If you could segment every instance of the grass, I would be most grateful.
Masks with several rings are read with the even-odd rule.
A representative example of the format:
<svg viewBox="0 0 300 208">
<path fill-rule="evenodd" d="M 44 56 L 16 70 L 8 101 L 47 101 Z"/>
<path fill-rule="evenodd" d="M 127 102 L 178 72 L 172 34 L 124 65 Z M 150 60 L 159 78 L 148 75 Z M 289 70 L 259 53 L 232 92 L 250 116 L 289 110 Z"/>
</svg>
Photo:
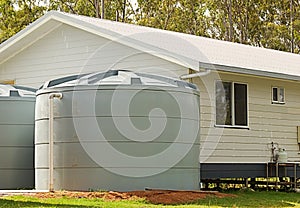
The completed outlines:
<svg viewBox="0 0 300 208">
<path fill-rule="evenodd" d="M 131 200 L 115 201 L 105 201 L 101 199 L 70 199 L 66 198 L 52 199 L 38 199 L 33 197 L 23 196 L 12 196 L 10 197 L 6 197 L 0 201 L 0 207 L 11 208 L 22 207 L 38 207 L 42 208 L 46 207 L 65 208 L 93 208 L 99 207 L 108 208 L 156 208 L 160 207 L 169 208 L 174 208 L 174 206 L 153 205 L 148 203 L 143 200 L 137 200 L 135 201 Z M 175 207 L 199 208 L 200 205 L 180 205 Z"/>
<path fill-rule="evenodd" d="M 246 191 L 248 192 L 243 192 L 237 191 L 239 192 L 232 192 L 232 193 L 237 195 L 237 197 L 235 198 L 221 198 L 221 199 L 209 197 L 203 200 L 197 202 L 197 204 L 205 205 L 207 206 L 214 205 L 212 206 L 229 207 L 300 207 L 300 193 L 296 193 L 276 192 L 272 191 L 268 192 L 267 191 L 259 192 L 254 192 Z"/>
<path fill-rule="evenodd" d="M 149 204 L 143 200 L 138 200 L 134 201 L 130 200 L 118 201 L 111 202 L 100 199 L 86 199 L 82 198 L 80 199 L 60 198 L 40 199 L 29 196 L 11 196 L 5 197 L 0 199 L 0 207 L 11 208 L 22 207 L 37 207 L 44 208 L 42 207 L 71 208 L 87 208 L 91 207 L 120 208 L 156 208 L 160 207 L 167 208 L 183 208 L 216 207 L 300 207 L 300 193 L 296 193 L 274 192 L 273 191 L 267 192 L 249 192 L 234 191 L 236 192 L 229 192 L 238 196 L 236 197 L 220 198 L 212 197 L 208 197 L 191 204 L 183 205 L 170 206 L 158 205 Z"/>
</svg>

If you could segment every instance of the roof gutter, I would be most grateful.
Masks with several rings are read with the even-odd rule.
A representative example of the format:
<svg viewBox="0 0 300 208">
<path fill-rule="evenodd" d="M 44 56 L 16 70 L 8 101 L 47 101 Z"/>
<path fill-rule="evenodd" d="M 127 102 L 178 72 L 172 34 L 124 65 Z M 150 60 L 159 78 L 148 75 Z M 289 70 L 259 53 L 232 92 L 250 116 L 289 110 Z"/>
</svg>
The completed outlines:
<svg viewBox="0 0 300 208">
<path fill-rule="evenodd" d="M 190 79 L 196 77 L 200 77 L 205 76 L 209 74 L 210 74 L 211 70 L 209 69 L 203 69 L 203 70 L 196 73 L 188 74 L 181 75 L 179 78 L 183 80 Z"/>
<path fill-rule="evenodd" d="M 224 72 L 239 74 L 262 77 L 277 79 L 284 80 L 288 80 L 293 81 L 300 82 L 300 75 L 295 75 L 276 72 L 272 72 L 263 70 L 246 68 L 233 66 L 229 66 L 217 64 L 199 63 L 199 72 L 195 73 L 181 75 L 179 78 L 183 80 L 201 76 L 205 76 L 209 74 L 211 71 Z"/>
</svg>

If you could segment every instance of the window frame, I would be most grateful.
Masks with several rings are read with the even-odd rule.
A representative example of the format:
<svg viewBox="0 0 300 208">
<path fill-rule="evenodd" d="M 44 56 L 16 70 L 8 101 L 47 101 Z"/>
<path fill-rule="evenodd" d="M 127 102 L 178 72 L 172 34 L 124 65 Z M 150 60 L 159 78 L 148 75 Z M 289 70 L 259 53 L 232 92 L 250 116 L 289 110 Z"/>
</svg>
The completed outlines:
<svg viewBox="0 0 300 208">
<path fill-rule="evenodd" d="M 286 96 L 285 89 L 284 87 L 276 86 L 272 86 L 271 89 L 271 103 L 274 104 L 279 104 L 283 105 L 286 103 L 285 94 Z M 277 89 L 277 99 L 278 99 L 277 101 L 272 98 L 274 98 L 273 94 L 274 96 L 274 91 L 272 90 Z M 282 88 L 283 92 L 283 101 L 280 101 L 279 96 L 280 98 L 280 92 Z"/>
<path fill-rule="evenodd" d="M 215 95 L 214 94 L 215 101 L 215 109 L 214 107 L 215 113 L 215 127 L 229 128 L 244 129 L 249 129 L 249 87 L 248 83 L 234 81 L 220 80 L 215 80 L 215 86 L 214 84 L 215 90 L 214 89 Z M 231 123 L 232 123 L 231 125 L 225 124 L 217 124 L 217 111 L 216 104 L 217 106 L 216 92 L 217 82 L 228 83 L 232 84 L 231 85 Z M 247 110 L 246 114 L 247 118 L 246 123 L 247 121 L 247 125 L 235 125 L 235 92 L 234 85 L 236 84 L 240 84 L 245 85 L 247 89 L 246 90 L 247 95 L 246 96 L 247 101 L 246 106 Z"/>
</svg>

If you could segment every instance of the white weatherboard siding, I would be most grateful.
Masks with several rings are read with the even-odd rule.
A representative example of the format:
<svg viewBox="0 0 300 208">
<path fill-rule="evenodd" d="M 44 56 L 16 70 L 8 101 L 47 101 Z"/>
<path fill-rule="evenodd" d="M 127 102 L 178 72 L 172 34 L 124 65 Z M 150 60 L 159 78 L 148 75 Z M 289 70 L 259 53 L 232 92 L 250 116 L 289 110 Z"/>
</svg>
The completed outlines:
<svg viewBox="0 0 300 208">
<path fill-rule="evenodd" d="M 161 59 L 149 54 L 95 35 L 65 24 L 63 24 L 57 28 L 16 55 L 0 65 L 0 80 L 16 80 L 16 84 L 38 87 L 47 80 L 72 74 L 83 73 L 98 71 L 104 71 L 110 69 L 124 69 L 135 70 L 169 76 L 176 77 L 188 71 L 185 68 L 165 60 Z"/>
<path fill-rule="evenodd" d="M 270 145 L 272 141 L 278 143 L 280 148 L 285 148 L 288 154 L 288 159 L 292 161 L 300 160 L 298 153 L 299 149 L 297 141 L 297 128 L 300 124 L 300 98 L 299 94 L 300 88 L 299 84 L 295 82 L 258 77 L 245 76 L 229 74 L 219 73 L 221 79 L 225 81 L 231 81 L 244 83 L 248 83 L 249 121 L 249 129 L 242 129 L 214 127 L 215 121 L 215 108 L 210 106 L 209 97 L 206 90 L 201 90 L 201 139 L 200 143 L 202 148 L 206 148 L 199 157 L 203 159 L 207 158 L 204 163 L 261 163 L 270 161 L 271 154 Z M 271 92 L 272 86 L 279 86 L 285 88 L 285 98 L 286 102 L 284 105 L 274 104 L 271 103 Z M 197 78 L 193 80 L 202 89 L 204 89 L 204 84 Z M 211 82 L 209 87 L 214 88 L 214 84 Z"/>
</svg>

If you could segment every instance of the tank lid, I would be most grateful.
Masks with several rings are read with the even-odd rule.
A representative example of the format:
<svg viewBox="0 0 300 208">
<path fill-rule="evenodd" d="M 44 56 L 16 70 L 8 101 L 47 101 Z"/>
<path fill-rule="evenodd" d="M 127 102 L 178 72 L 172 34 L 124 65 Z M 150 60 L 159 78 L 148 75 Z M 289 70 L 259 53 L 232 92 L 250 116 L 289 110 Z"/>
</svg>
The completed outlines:
<svg viewBox="0 0 300 208">
<path fill-rule="evenodd" d="M 78 75 L 74 75 L 56 79 L 51 80 L 45 83 L 40 89 L 50 88 L 55 87 L 63 87 L 79 85 L 110 85 L 125 85 L 158 86 L 175 87 L 191 89 L 197 90 L 198 89 L 196 85 L 180 80 L 162 76 L 144 73 L 134 72 L 127 70 L 108 70 L 110 71 L 93 73 Z"/>
<path fill-rule="evenodd" d="M 0 97 L 35 97 L 35 95 L 36 89 L 31 88 L 27 87 L 14 85 L 10 85 L 0 84 Z"/>
</svg>

